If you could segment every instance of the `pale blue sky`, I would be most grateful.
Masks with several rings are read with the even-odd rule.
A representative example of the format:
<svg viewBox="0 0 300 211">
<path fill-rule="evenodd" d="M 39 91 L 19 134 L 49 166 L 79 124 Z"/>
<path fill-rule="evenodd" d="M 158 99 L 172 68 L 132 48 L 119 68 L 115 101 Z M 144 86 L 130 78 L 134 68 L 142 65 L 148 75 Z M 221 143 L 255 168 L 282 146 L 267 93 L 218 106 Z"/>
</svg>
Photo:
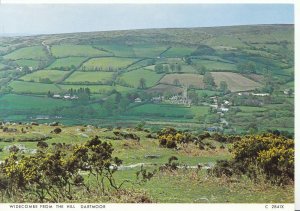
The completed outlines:
<svg viewBox="0 0 300 211">
<path fill-rule="evenodd" d="M 169 5 L 158 4 L 148 5 L 116 5 L 118 4 L 98 5 L 2 5 L 0 7 L 0 34 L 42 34 L 93 31 L 101 31 L 130 29 L 153 28 L 201 27 L 214 26 L 238 25 L 255 24 L 294 24 L 294 9 L 293 5 L 283 4 L 223 4 Z"/>
</svg>

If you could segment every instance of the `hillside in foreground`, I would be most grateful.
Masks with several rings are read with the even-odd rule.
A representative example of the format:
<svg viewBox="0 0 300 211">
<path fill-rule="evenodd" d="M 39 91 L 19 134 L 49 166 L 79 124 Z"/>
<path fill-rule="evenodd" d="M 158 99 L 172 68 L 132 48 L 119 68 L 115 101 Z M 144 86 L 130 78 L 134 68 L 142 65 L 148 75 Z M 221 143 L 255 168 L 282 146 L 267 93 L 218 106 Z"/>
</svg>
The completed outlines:
<svg viewBox="0 0 300 211">
<path fill-rule="evenodd" d="M 70 202 L 77 203 L 113 202 L 118 203 L 253 203 L 294 203 L 294 141 L 277 133 L 252 136 L 229 136 L 216 133 L 198 133 L 194 131 L 181 131 L 170 128 L 162 129 L 157 132 L 152 132 L 146 128 L 98 128 L 90 125 L 84 126 L 66 126 L 55 123 L 39 125 L 35 123 L 30 124 L 0 123 L 0 202 L 4 203 L 55 202 L 66 203 Z"/>
<path fill-rule="evenodd" d="M 129 30 L 125 31 L 97 32 L 0 38 L 0 119 L 4 121 L 25 121 L 46 122 L 59 121 L 69 125 L 88 124 L 106 126 L 118 125 L 135 126 L 140 123 L 149 125 L 153 128 L 164 126 L 172 126 L 178 128 L 192 128 L 202 131 L 218 131 L 228 133 L 250 133 L 271 130 L 278 130 L 293 134 L 294 128 L 294 36 L 294 25 L 254 25 L 252 26 L 240 26 L 201 28 Z"/>
</svg>

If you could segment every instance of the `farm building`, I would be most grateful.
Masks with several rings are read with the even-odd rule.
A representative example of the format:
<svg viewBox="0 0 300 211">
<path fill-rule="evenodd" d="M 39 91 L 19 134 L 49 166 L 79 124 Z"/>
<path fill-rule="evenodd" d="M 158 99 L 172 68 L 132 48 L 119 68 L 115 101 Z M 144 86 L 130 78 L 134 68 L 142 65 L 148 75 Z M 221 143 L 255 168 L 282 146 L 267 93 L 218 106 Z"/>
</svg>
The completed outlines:
<svg viewBox="0 0 300 211">
<path fill-rule="evenodd" d="M 54 93 L 53 98 L 61 98 L 61 95 L 57 94 L 55 94 Z"/>
<path fill-rule="evenodd" d="M 136 103 L 141 103 L 143 101 L 139 98 L 137 98 L 133 101 Z"/>
<path fill-rule="evenodd" d="M 265 96 L 269 96 L 271 94 L 267 93 L 251 93 L 251 95 L 256 96 L 263 96 L 261 97 Z"/>
</svg>

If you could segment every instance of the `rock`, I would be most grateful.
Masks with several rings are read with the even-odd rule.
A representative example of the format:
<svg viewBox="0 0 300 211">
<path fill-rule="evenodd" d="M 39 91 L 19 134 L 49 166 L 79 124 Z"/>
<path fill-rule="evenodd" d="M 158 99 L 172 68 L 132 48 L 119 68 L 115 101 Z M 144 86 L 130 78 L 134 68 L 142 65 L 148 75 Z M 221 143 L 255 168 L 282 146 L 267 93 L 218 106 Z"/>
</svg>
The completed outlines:
<svg viewBox="0 0 300 211">
<path fill-rule="evenodd" d="M 4 127 L 3 130 L 3 132 L 11 133 L 12 132 L 17 132 L 17 129 L 16 128 L 12 128 Z"/>
<path fill-rule="evenodd" d="M 160 155 L 145 155 L 144 157 L 148 159 L 154 159 L 159 158 L 162 156 Z"/>
<path fill-rule="evenodd" d="M 48 124 L 50 125 L 48 126 L 58 126 L 59 124 L 59 122 L 53 122 Z"/>
<path fill-rule="evenodd" d="M 31 125 L 37 126 L 40 125 L 36 122 L 31 122 Z"/>
</svg>

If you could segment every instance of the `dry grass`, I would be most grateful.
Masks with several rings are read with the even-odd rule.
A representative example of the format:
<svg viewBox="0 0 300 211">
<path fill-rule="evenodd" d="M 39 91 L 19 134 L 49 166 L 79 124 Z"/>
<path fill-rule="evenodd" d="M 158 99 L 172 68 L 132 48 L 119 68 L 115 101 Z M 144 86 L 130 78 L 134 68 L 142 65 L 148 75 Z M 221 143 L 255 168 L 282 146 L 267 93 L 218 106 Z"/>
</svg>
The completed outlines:
<svg viewBox="0 0 300 211">
<path fill-rule="evenodd" d="M 225 81 L 227 83 L 228 87 L 229 90 L 233 92 L 242 91 L 246 91 L 253 90 L 262 86 L 261 84 L 245 77 L 240 74 L 236 73 L 228 72 L 211 72 L 211 73 L 214 78 L 216 85 L 219 86 L 221 81 Z"/>
<path fill-rule="evenodd" d="M 180 85 L 189 86 L 193 86 L 196 88 L 204 88 L 203 77 L 202 75 L 196 74 L 166 74 L 160 81 L 160 83 L 167 84 L 169 84 L 174 85 L 174 81 L 177 79 L 179 81 Z"/>
<path fill-rule="evenodd" d="M 182 93 L 183 91 L 183 89 L 179 87 L 170 85 L 163 84 L 159 84 L 147 90 L 147 92 L 152 93 L 168 93 L 175 94 Z"/>
</svg>

